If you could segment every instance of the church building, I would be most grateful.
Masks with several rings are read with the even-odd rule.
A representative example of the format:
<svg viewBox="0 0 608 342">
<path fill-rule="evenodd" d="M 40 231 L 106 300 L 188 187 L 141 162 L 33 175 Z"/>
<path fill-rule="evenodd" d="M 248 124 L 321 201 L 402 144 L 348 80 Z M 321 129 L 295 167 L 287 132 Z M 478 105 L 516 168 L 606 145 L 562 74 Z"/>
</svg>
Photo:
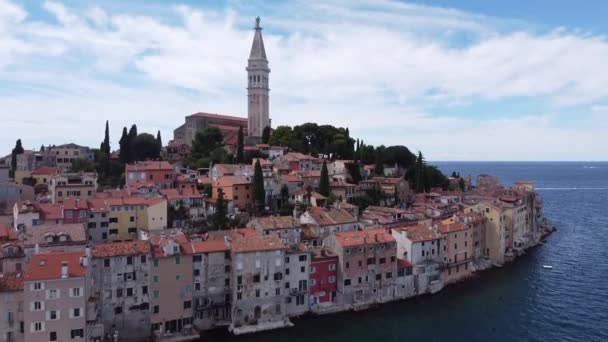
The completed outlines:
<svg viewBox="0 0 608 342">
<path fill-rule="evenodd" d="M 186 116 L 185 123 L 174 130 L 174 138 L 171 145 L 185 144 L 191 146 L 197 132 L 211 126 L 219 128 L 223 135 L 225 143 L 229 148 L 237 144 L 239 127 L 242 127 L 247 145 L 254 145 L 261 142 L 263 132 L 266 126 L 270 126 L 269 107 L 269 68 L 260 25 L 260 18 L 257 17 L 253 42 L 246 69 L 248 78 L 247 93 L 247 108 L 248 114 L 247 118 L 218 114 L 200 112 Z"/>
</svg>

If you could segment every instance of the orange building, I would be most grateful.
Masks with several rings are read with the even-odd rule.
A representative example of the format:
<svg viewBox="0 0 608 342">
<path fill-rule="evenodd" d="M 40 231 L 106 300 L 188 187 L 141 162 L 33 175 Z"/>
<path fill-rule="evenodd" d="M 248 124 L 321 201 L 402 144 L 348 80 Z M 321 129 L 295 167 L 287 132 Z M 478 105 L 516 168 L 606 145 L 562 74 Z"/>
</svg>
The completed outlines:
<svg viewBox="0 0 608 342">
<path fill-rule="evenodd" d="M 242 176 L 226 176 L 220 177 L 217 181 L 213 181 L 212 185 L 213 185 L 212 199 L 217 201 L 219 188 L 223 190 L 224 198 L 228 201 L 232 201 L 234 206 L 241 210 L 247 210 L 253 207 L 253 199 L 252 186 L 250 177 Z"/>
<path fill-rule="evenodd" d="M 128 186 L 139 182 L 151 182 L 163 189 L 166 188 L 172 188 L 176 175 L 175 171 L 169 162 L 165 161 L 145 161 L 141 162 L 137 162 L 134 164 L 126 164 L 126 182 Z"/>
</svg>

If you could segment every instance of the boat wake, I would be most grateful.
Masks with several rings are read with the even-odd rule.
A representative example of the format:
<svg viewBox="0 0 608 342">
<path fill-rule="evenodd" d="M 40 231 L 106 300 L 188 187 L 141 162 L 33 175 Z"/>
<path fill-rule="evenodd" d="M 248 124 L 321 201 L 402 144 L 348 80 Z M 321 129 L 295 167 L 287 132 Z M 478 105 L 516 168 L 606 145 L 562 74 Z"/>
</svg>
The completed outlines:
<svg viewBox="0 0 608 342">
<path fill-rule="evenodd" d="M 564 191 L 581 190 L 608 190 L 608 187 L 538 187 L 540 188 L 536 188 L 536 190 L 560 190 Z"/>
</svg>

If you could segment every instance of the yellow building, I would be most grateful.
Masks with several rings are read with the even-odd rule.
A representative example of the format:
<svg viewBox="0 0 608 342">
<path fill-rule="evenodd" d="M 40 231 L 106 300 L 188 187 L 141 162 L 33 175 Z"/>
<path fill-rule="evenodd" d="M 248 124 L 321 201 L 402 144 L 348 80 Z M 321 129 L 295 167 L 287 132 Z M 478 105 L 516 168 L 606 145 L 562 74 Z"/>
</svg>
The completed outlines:
<svg viewBox="0 0 608 342">
<path fill-rule="evenodd" d="M 149 231 L 161 230 L 167 228 L 167 201 L 161 197 L 146 198 L 134 197 L 121 197 L 107 199 L 109 210 L 109 222 L 108 239 L 111 241 L 120 241 L 137 240 L 138 234 L 138 230 L 142 229 Z"/>
<path fill-rule="evenodd" d="M 509 246 L 508 241 L 513 239 L 507 226 L 506 215 L 506 210 L 501 204 L 489 201 L 483 201 L 473 206 L 473 210 L 481 215 L 485 218 L 486 228 L 486 249 L 484 253 L 484 256 L 490 259 L 492 263 L 502 265 L 505 261 L 505 252 Z"/>
</svg>

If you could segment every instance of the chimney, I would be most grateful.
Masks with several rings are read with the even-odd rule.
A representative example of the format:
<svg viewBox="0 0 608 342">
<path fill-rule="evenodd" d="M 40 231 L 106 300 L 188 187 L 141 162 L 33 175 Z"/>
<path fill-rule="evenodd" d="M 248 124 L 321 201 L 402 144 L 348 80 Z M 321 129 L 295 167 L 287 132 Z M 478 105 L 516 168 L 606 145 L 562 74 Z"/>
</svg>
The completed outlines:
<svg viewBox="0 0 608 342">
<path fill-rule="evenodd" d="M 61 278 L 68 278 L 69 273 L 68 272 L 68 263 L 66 262 L 62 262 L 61 271 Z"/>
<path fill-rule="evenodd" d="M 227 248 L 231 248 L 231 242 L 229 237 L 228 236 L 224 236 L 224 238 L 225 244 Z"/>
<path fill-rule="evenodd" d="M 80 265 L 86 268 L 88 265 L 88 258 L 86 257 L 81 257 L 80 260 Z"/>
<path fill-rule="evenodd" d="M 40 250 L 39 249 L 39 244 L 37 243 L 35 244 L 34 253 L 35 255 L 39 254 Z"/>
<path fill-rule="evenodd" d="M 87 244 L 85 247 L 85 252 L 86 258 L 91 258 L 91 249 L 90 245 Z"/>
</svg>

